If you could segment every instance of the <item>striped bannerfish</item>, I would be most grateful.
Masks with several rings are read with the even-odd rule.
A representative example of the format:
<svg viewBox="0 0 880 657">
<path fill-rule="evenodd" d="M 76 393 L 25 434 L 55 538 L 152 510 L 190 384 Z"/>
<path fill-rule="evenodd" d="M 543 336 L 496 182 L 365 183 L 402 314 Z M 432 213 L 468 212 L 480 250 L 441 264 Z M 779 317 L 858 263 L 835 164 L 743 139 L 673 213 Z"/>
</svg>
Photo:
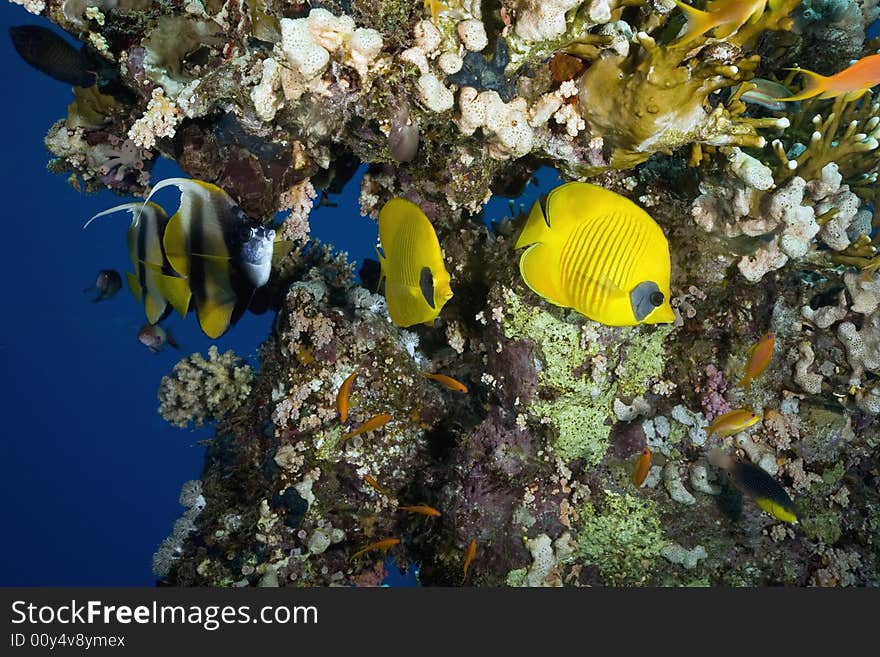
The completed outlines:
<svg viewBox="0 0 880 657">
<path fill-rule="evenodd" d="M 94 215 L 82 228 L 86 228 L 95 219 L 118 212 L 128 211 L 133 215 L 127 234 L 128 249 L 134 272 L 127 272 L 127 280 L 132 293 L 143 305 L 148 322 L 153 325 L 166 316 L 170 310 L 169 304 L 175 308 L 182 317 L 186 315 L 190 299 L 190 291 L 186 280 L 175 275 L 163 248 L 163 236 L 169 220 L 165 210 L 153 202 L 145 203 L 134 202 L 119 205 Z"/>
<path fill-rule="evenodd" d="M 516 244 L 515 249 L 528 247 L 519 260 L 522 279 L 534 292 L 555 305 L 572 308 L 591 319 L 608 325 L 623 326 L 645 323 L 669 323 L 675 320 L 670 301 L 671 264 L 668 243 L 662 230 L 646 212 L 627 198 L 598 186 L 580 182 L 570 182 L 553 189 L 545 200 L 534 204 Z"/>
<path fill-rule="evenodd" d="M 177 187 L 181 194 L 180 207 L 168 222 L 163 239 L 164 250 L 173 270 L 188 281 L 201 328 L 210 338 L 216 338 L 224 333 L 248 304 L 255 290 L 265 285 L 270 275 L 274 256 L 283 255 L 288 244 L 275 244 L 276 232 L 247 217 L 238 204 L 221 188 L 203 181 L 180 178 L 171 178 L 162 181 L 153 187 L 147 201 L 159 190 L 170 186 Z"/>
</svg>

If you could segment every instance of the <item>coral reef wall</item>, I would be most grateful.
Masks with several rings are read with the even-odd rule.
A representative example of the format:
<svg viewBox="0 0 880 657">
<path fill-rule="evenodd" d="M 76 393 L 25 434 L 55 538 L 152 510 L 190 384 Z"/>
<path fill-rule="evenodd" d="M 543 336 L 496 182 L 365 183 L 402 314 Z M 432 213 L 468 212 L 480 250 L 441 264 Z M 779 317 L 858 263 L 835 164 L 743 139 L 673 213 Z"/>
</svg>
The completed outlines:
<svg viewBox="0 0 880 657">
<path fill-rule="evenodd" d="M 876 192 L 880 108 L 871 95 L 781 104 L 754 100 L 762 79 L 800 90 L 793 65 L 830 75 L 877 48 L 864 35 L 879 13 L 875 2 L 777 0 L 733 29 L 680 38 L 686 17 L 671 0 L 333 1 L 229 0 L 181 1 L 52 0 L 18 3 L 60 25 L 107 64 L 95 86 L 75 89 L 75 99 L 46 137 L 54 169 L 89 191 L 106 186 L 122 194 L 145 195 L 156 156 L 174 159 L 191 176 L 223 186 L 253 218 L 267 220 L 286 210 L 284 233 L 298 244 L 270 281 L 277 318 L 254 374 L 229 353 L 186 358 L 161 385 L 162 415 L 175 424 L 217 422 L 200 484 L 189 481 L 181 498 L 187 510 L 156 554 L 155 569 L 162 582 L 180 585 L 377 585 L 385 577 L 382 551 L 355 552 L 381 541 L 401 567 L 417 562 L 422 583 L 449 585 L 877 585 L 880 554 L 880 259 L 876 252 Z M 656 219 L 670 239 L 674 325 L 610 328 L 543 301 L 521 282 L 514 244 L 520 217 L 483 225 L 479 212 L 492 195 L 518 196 L 540 166 L 552 166 L 566 179 L 588 179 L 637 201 Z M 390 323 L 383 296 L 353 283 L 353 267 L 329 248 L 308 244 L 308 214 L 320 191 L 341 190 L 359 163 L 370 164 L 360 190 L 362 213 L 373 217 L 392 196 L 408 197 L 422 208 L 438 232 L 455 295 L 433 325 L 401 329 Z M 799 509 L 799 524 L 781 523 L 739 494 L 706 457 L 717 446 L 763 468 L 786 488 Z M 751 346 L 769 331 L 777 337 L 772 365 L 749 388 L 737 388 Z M 710 420 L 738 406 L 760 411 L 761 423 L 724 439 L 706 435 Z M 341 383 L 356 369 L 347 423 L 340 423 L 334 399 Z M 632 485 L 634 461 L 647 445 L 654 461 L 643 488 Z M 392 419 L 376 431 L 346 439 L 345 432 L 382 412 Z M 466 383 L 470 392 L 460 395 L 423 375 L 440 372 Z M 397 508 L 425 504 L 442 511 L 438 518 Z"/>
</svg>

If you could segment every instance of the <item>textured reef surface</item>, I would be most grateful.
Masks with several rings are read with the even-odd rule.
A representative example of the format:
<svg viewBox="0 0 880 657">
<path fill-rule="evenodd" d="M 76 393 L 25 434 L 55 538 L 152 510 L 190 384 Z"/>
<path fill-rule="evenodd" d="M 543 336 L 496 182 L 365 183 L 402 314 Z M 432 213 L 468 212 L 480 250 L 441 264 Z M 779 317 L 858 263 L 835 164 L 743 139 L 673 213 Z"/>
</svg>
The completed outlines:
<svg viewBox="0 0 880 657">
<path fill-rule="evenodd" d="M 639 585 L 878 585 L 880 557 L 880 257 L 876 252 L 880 106 L 870 94 L 782 103 L 759 99 L 757 80 L 774 81 L 796 94 L 803 84 L 795 66 L 830 76 L 879 47 L 866 41 L 866 29 L 880 14 L 876 0 L 772 0 L 734 27 L 678 37 L 689 19 L 672 0 L 333 1 L 231 0 L 18 0 L 26 9 L 59 25 L 106 63 L 96 85 L 74 88 L 74 100 L 46 137 L 53 168 L 87 191 L 108 187 L 124 195 L 145 196 L 156 157 L 173 158 L 190 176 L 222 186 L 254 219 L 267 221 L 284 210 L 284 236 L 297 244 L 269 281 L 277 317 L 254 372 L 230 352 L 188 356 L 161 382 L 160 414 L 175 425 L 216 423 L 201 480 L 186 483 L 181 494 L 182 516 L 156 553 L 153 568 L 163 584 L 228 586 L 379 585 L 385 577 L 384 551 L 362 549 L 379 542 L 401 568 L 417 562 L 423 585 L 532 586 Z M 646 209 L 669 237 L 675 323 L 612 328 L 543 301 L 521 281 L 514 245 L 523 217 L 480 217 L 492 194 L 516 198 L 541 166 L 620 192 Z M 309 241 L 308 214 L 321 194 L 343 188 L 360 162 L 370 165 L 359 190 L 362 213 L 374 217 L 392 196 L 421 206 L 439 235 L 454 294 L 432 326 L 396 327 L 367 267 L 359 286 L 345 257 Z M 760 467 L 784 486 L 798 507 L 798 524 L 781 522 L 738 493 L 706 456 L 714 446 Z M 749 388 L 738 387 L 752 346 L 768 331 L 776 335 L 773 361 Z M 711 420 L 740 406 L 760 412 L 761 422 L 725 438 L 706 435 Z M 335 400 L 341 384 L 355 370 L 348 421 L 340 423 Z M 342 434 L 381 412 L 392 416 L 382 428 L 345 440 Z M 654 456 L 643 487 L 633 485 L 633 467 L 646 445 Z M 467 384 L 468 394 L 455 393 L 423 374 L 445 374 Z M 401 510 L 398 505 L 431 505 L 440 517 Z"/>
</svg>

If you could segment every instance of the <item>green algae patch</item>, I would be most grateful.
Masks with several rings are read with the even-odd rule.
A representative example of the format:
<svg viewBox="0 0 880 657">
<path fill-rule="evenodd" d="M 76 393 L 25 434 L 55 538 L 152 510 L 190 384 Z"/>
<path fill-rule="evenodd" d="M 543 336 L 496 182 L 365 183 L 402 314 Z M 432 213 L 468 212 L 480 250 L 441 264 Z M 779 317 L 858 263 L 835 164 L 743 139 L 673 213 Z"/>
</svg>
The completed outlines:
<svg viewBox="0 0 880 657">
<path fill-rule="evenodd" d="M 576 536 L 579 546 L 579 555 L 587 564 L 596 566 L 608 584 L 616 585 L 644 583 L 662 549 L 669 541 L 665 538 L 654 502 L 626 494 L 617 494 L 606 490 L 603 507 L 600 511 L 589 502 L 579 509 L 580 516 L 576 526 Z"/>
<path fill-rule="evenodd" d="M 607 327 L 583 318 L 575 313 L 529 306 L 510 289 L 504 293 L 505 309 L 504 334 L 511 339 L 529 338 L 538 346 L 541 359 L 539 371 L 539 400 L 528 408 L 529 414 L 552 427 L 555 434 L 553 445 L 558 455 L 565 461 L 582 458 L 592 465 L 599 464 L 608 448 L 610 430 L 614 422 L 613 403 L 616 397 L 627 400 L 646 392 L 651 380 L 661 376 L 665 361 L 664 341 L 671 331 L 673 326 Z"/>
</svg>

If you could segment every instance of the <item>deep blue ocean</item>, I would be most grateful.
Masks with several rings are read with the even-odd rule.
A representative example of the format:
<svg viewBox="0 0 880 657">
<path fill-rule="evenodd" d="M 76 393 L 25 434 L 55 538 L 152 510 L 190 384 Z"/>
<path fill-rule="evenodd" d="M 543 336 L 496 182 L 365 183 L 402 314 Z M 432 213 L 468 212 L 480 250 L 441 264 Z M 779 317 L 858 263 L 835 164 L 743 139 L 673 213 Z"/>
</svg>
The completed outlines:
<svg viewBox="0 0 880 657">
<path fill-rule="evenodd" d="M 6 131 L 0 173 L 3 184 L 3 230 L 0 250 L 6 302 L 0 329 L 0 360 L 5 379 L 0 404 L 3 421 L 0 439 L 0 491 L 4 510 L 0 560 L 0 585 L 106 585 L 149 586 L 155 584 L 150 557 L 183 511 L 177 501 L 182 483 L 200 477 L 205 449 L 198 442 L 212 436 L 212 426 L 188 431 L 172 427 L 157 414 L 157 391 L 161 377 L 181 358 L 195 352 L 205 353 L 212 341 L 201 333 L 193 314 L 183 320 L 172 314 L 164 324 L 180 344 L 180 352 L 167 347 L 155 355 L 136 340 L 139 329 L 146 322 L 142 308 L 125 286 L 113 299 L 93 304 L 93 294 L 84 293 L 101 269 L 114 269 L 123 274 L 130 269 L 125 239 L 130 216 L 124 213 L 101 219 L 83 231 L 82 224 L 97 212 L 130 200 L 107 191 L 93 196 L 75 191 L 65 177 L 45 170 L 50 156 L 42 141 L 51 124 L 64 117 L 73 97 L 71 88 L 36 71 L 18 57 L 7 34 L 11 25 L 36 24 L 59 30 L 45 20 L 5 1 L 0 6 L 0 58 L 3 62 L 6 93 L 0 111 Z M 320 207 L 311 214 L 312 236 L 346 251 L 359 268 L 364 257 L 375 257 L 376 223 L 360 214 L 357 200 L 361 169 L 342 194 L 329 198 L 337 207 Z M 256 350 L 269 331 L 273 315 L 247 315 L 216 343 L 221 351 L 231 349 L 257 367 Z M 543 186 L 529 185 L 522 202 L 527 205 L 554 184 L 555 174 L 548 170 L 539 176 Z M 508 199 L 493 199 L 484 212 L 487 222 L 511 213 Z M 185 174 L 172 162 L 162 159 L 154 167 L 152 181 Z M 171 214 L 176 206 L 176 191 L 168 190 L 156 196 Z"/>
</svg>

